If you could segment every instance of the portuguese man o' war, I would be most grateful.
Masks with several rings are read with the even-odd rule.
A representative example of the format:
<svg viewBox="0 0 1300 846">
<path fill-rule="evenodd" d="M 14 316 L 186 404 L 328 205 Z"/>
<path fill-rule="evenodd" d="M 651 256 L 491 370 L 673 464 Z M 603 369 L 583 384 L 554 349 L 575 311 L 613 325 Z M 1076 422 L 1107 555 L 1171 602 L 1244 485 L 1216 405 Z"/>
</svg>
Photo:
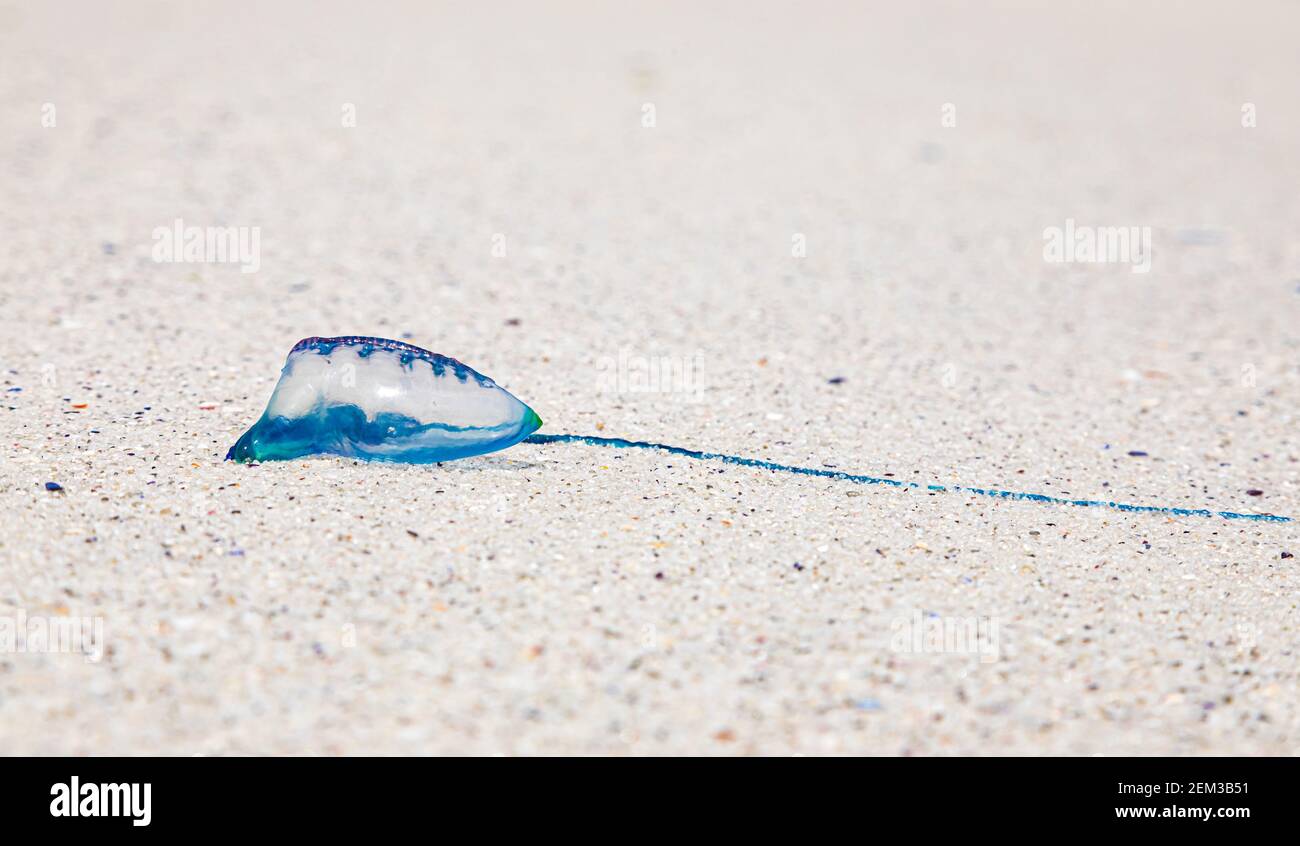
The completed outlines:
<svg viewBox="0 0 1300 846">
<path fill-rule="evenodd" d="M 1292 518 L 1276 515 L 1064 498 L 992 488 L 903 482 L 888 478 L 780 464 L 764 460 L 650 442 L 569 434 L 533 434 L 543 423 L 535 412 L 507 391 L 459 361 L 402 342 L 372 337 L 349 336 L 330 338 L 311 337 L 297 343 L 290 352 L 264 415 L 230 448 L 225 459 L 246 462 L 284 460 L 317 454 L 331 454 L 367 460 L 428 464 L 493 452 L 524 442 L 535 445 L 579 443 L 591 446 L 649 449 L 695 460 L 720 462 L 776 472 L 939 493 L 959 493 L 1051 505 L 1106 508 L 1124 512 L 1235 519 L 1266 522 L 1292 522 Z"/>
<path fill-rule="evenodd" d="M 283 460 L 324 453 L 367 460 L 424 464 L 452 460 L 500 450 L 522 441 L 542 425 L 537 413 L 506 390 L 459 361 L 402 342 L 372 337 L 305 338 L 291 349 L 263 416 L 231 447 L 225 458 L 241 462 Z"/>
</svg>

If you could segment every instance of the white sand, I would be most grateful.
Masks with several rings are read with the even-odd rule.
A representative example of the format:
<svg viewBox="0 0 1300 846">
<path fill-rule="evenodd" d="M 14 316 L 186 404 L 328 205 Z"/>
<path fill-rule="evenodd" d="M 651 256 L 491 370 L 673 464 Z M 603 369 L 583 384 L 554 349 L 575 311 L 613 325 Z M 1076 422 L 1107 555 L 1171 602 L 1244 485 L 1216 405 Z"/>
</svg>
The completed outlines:
<svg viewBox="0 0 1300 846">
<path fill-rule="evenodd" d="M 8 5 L 0 11 L 0 377 L 0 453 L 0 619 L 101 618 L 105 656 L 0 652 L 0 753 L 521 753 L 1248 754 L 1297 752 L 1300 559 L 1295 525 L 1141 515 L 885 489 L 580 446 L 530 446 L 438 467 L 367 466 L 330 458 L 242 468 L 220 458 L 261 411 L 289 347 L 302 336 L 359 333 L 399 337 L 471 363 L 539 410 L 545 430 L 642 438 L 927 483 L 960 483 L 1140 503 L 1300 515 L 1297 439 L 1300 175 L 1295 4 L 1090 4 L 1071 12 L 1030 3 L 971 8 L 679 6 L 638 12 L 582 6 L 319 9 L 316 4 L 143 4 L 124 10 L 89 3 Z M 1044 262 L 1043 229 L 1078 224 L 1152 227 L 1152 269 Z M 153 262 L 153 229 L 186 225 L 260 227 L 259 268 Z M 926 627 L 969 617 L 997 624 L 995 662 L 959 650 L 915 655 L 897 648 L 917 613 Z M 699 382 L 678 376 L 673 394 L 629 391 L 640 355 L 698 364 Z M 1255 103 L 1257 127 L 1242 127 L 1242 103 Z M 955 105 L 956 127 L 940 126 L 943 103 Z"/>
</svg>

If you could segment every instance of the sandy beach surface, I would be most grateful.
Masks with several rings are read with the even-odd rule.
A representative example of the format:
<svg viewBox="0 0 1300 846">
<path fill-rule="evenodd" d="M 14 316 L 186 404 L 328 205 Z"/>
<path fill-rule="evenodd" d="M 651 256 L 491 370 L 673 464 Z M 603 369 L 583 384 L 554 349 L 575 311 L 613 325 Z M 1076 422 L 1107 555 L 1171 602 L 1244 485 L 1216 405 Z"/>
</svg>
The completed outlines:
<svg viewBox="0 0 1300 846">
<path fill-rule="evenodd" d="M 423 4 L 5 2 L 0 17 L 0 754 L 1294 754 L 1300 744 L 1300 542 L 1295 524 L 1066 507 L 926 490 L 956 484 L 1140 504 L 1299 517 L 1300 277 L 1300 12 L 1293 3 L 885 4 Z M 919 483 L 895 489 L 579 444 L 530 445 L 439 466 L 375 465 L 328 457 L 242 467 L 221 458 L 263 410 L 289 348 L 302 337 L 346 334 L 395 337 L 468 362 L 536 408 L 547 432 L 633 438 Z M 1051 229 L 1139 227 L 1152 249 L 1112 263 L 1046 260 Z M 243 233 L 248 261 L 155 260 L 175 222 Z M 33 637 L 85 621 L 78 649 Z"/>
</svg>

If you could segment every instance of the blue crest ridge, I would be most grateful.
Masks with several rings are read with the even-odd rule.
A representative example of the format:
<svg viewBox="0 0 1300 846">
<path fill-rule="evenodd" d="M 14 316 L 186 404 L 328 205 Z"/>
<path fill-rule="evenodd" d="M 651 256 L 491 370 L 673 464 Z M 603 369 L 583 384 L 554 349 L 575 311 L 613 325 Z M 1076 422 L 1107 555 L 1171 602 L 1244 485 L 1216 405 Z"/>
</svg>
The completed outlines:
<svg viewBox="0 0 1300 846">
<path fill-rule="evenodd" d="M 358 355 L 365 359 L 377 350 L 383 350 L 401 353 L 401 362 L 420 360 L 432 364 L 435 375 L 441 376 L 450 366 L 460 382 L 464 382 L 471 374 L 479 384 L 494 384 L 491 380 L 457 359 L 439 354 L 405 342 L 377 337 L 375 336 L 349 336 L 323 337 L 314 336 L 302 339 L 292 347 L 289 354 L 310 349 L 322 355 L 328 356 L 339 346 L 361 346 Z"/>
</svg>

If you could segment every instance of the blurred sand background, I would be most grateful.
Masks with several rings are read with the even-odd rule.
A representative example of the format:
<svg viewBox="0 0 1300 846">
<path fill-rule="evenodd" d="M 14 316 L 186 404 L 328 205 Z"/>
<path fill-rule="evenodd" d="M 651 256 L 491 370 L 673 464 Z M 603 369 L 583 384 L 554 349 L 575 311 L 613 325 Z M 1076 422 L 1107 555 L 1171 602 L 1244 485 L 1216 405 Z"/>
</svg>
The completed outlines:
<svg viewBox="0 0 1300 846">
<path fill-rule="evenodd" d="M 1163 517 L 899 491 L 580 446 L 530 446 L 437 467 L 366 466 L 329 458 L 244 468 L 221 461 L 227 447 L 261 413 L 289 346 L 304 336 L 358 333 L 397 337 L 464 360 L 537 408 L 548 431 L 624 436 L 924 482 L 1300 516 L 1296 308 L 1300 307 L 1300 12 L 1294 3 L 424 4 L 19 2 L 0 8 L 0 618 L 99 616 L 107 651 L 97 663 L 72 654 L 0 653 L 0 754 L 394 753 L 833 754 L 1294 754 L 1299 743 L 1296 525 Z M 1152 227 L 1153 267 L 1045 263 L 1043 231 L 1070 218 L 1083 225 Z M 188 225 L 260 227 L 260 268 L 153 262 L 151 232 L 180 218 Z M 900 652 L 893 636 L 914 619 L 996 621 L 998 657 Z M 618 360 L 699 361 L 698 380 L 651 394 L 608 379 Z"/>
</svg>

